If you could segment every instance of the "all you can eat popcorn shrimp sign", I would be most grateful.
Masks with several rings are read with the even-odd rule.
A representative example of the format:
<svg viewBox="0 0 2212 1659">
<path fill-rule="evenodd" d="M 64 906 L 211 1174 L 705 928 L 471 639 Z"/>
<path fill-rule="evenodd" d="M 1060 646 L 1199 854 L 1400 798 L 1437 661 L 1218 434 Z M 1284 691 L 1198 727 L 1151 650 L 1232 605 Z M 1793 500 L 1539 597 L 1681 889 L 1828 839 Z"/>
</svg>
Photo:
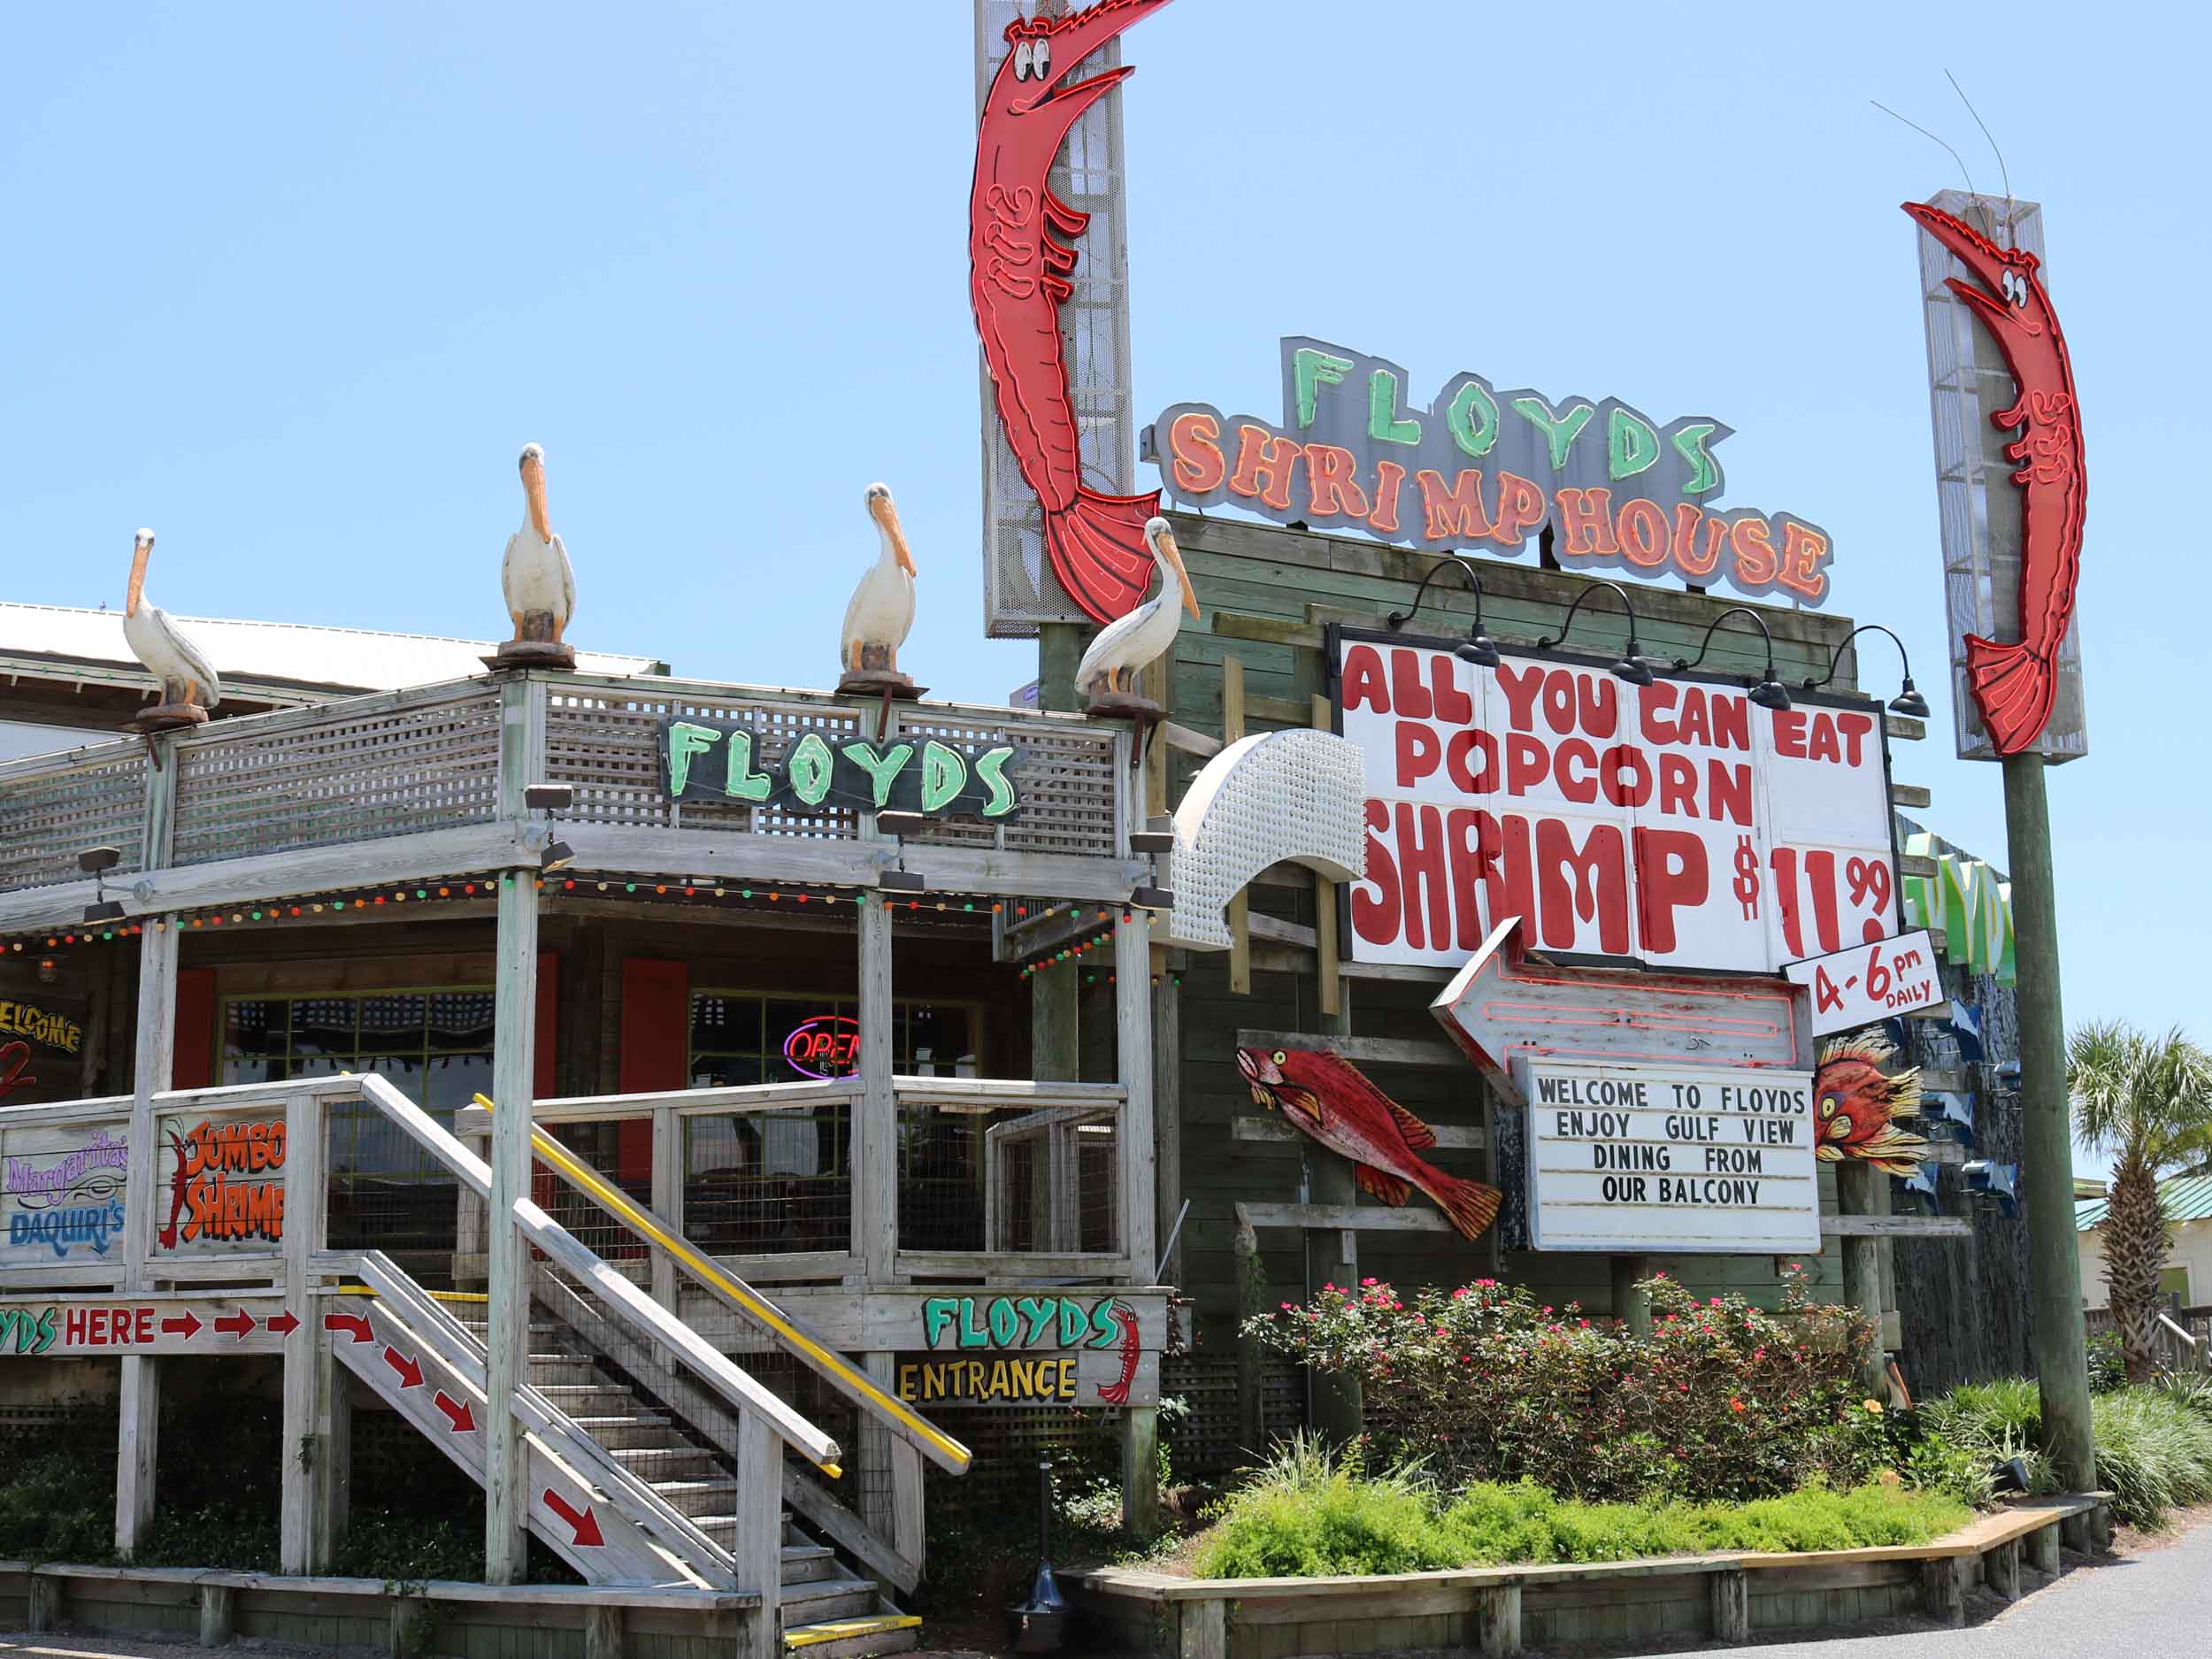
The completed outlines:
<svg viewBox="0 0 2212 1659">
<path fill-rule="evenodd" d="M 1639 688 L 1588 663 L 1550 656 L 1506 655 L 1494 670 L 1455 659 L 1448 643 L 1345 630 L 1331 642 L 1340 728 L 1366 756 L 1366 877 L 1349 891 L 1348 954 L 1358 962 L 1457 966 L 1508 915 L 1522 917 L 1525 945 L 1556 959 L 1628 959 L 1656 967 L 1759 972 L 1896 933 L 1900 928 L 1883 711 L 1878 701 L 1802 695 L 1785 712 L 1753 705 L 1737 680 L 1673 675 Z"/>
</svg>

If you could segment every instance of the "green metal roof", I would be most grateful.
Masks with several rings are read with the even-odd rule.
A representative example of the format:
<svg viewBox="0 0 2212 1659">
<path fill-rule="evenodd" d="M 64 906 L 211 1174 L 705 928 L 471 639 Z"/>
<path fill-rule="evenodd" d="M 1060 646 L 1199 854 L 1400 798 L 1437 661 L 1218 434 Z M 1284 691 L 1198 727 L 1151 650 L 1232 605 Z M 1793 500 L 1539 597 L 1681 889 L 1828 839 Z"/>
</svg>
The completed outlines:
<svg viewBox="0 0 2212 1659">
<path fill-rule="evenodd" d="M 2212 1175 L 2172 1177 L 2160 1185 L 2161 1206 L 2170 1221 L 2181 1222 L 2212 1219 Z M 2077 1202 L 2077 1230 L 2086 1231 L 2100 1225 L 2106 1219 L 2109 1207 L 2108 1199 Z"/>
</svg>

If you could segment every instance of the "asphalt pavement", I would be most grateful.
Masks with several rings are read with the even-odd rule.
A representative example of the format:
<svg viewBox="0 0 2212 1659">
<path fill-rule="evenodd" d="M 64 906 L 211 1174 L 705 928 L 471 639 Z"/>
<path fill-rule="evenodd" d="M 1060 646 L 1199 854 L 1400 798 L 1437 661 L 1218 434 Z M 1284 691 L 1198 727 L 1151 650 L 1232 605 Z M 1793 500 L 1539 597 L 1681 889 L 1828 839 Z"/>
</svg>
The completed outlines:
<svg viewBox="0 0 2212 1659">
<path fill-rule="evenodd" d="M 2068 1555 L 2068 1569 L 2056 1580 L 1962 1630 L 1943 1630 L 1920 1620 L 1924 1628 L 1761 1643 L 1753 1649 L 1758 1659 L 2212 1659 L 2212 1524 L 2199 1525 L 2170 1543 L 2087 1563 Z"/>
</svg>

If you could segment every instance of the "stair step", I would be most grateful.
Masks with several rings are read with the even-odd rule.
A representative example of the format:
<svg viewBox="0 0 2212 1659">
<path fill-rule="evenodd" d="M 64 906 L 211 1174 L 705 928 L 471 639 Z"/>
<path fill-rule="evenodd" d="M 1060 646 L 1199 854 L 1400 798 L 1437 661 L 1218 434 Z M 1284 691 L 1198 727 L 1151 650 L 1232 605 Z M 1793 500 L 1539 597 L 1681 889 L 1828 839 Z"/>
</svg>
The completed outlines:
<svg viewBox="0 0 2212 1659">
<path fill-rule="evenodd" d="M 910 1614 L 877 1614 L 787 1627 L 783 1637 L 787 1650 L 806 1653 L 808 1659 L 864 1659 L 872 1655 L 909 1651 L 918 1644 L 921 1618 Z"/>
<path fill-rule="evenodd" d="M 648 1480 L 653 1490 L 676 1510 L 695 1520 L 701 1516 L 730 1517 L 737 1486 L 735 1479 L 725 1476 L 694 1479 L 659 1479 Z M 734 1519 L 726 1523 L 733 1530 Z"/>
<path fill-rule="evenodd" d="M 836 1562 L 833 1552 L 826 1547 L 786 1545 L 781 1551 L 780 1583 L 786 1586 L 822 1580 L 840 1575 L 842 1570 Z M 729 1523 L 730 1532 L 734 1533 L 734 1519 Z M 701 1531 L 707 1531 L 704 1523 L 701 1523 Z"/>
<path fill-rule="evenodd" d="M 787 1628 L 795 1624 L 809 1624 L 872 1615 L 878 1612 L 879 1591 L 875 1581 L 841 1578 L 802 1582 L 785 1586 L 781 1598 Z"/>
<path fill-rule="evenodd" d="M 710 1477 L 720 1469 L 712 1453 L 685 1441 L 671 1445 L 642 1447 L 605 1446 L 605 1449 L 620 1463 L 657 1485 L 661 1479 L 687 1476 Z"/>
</svg>

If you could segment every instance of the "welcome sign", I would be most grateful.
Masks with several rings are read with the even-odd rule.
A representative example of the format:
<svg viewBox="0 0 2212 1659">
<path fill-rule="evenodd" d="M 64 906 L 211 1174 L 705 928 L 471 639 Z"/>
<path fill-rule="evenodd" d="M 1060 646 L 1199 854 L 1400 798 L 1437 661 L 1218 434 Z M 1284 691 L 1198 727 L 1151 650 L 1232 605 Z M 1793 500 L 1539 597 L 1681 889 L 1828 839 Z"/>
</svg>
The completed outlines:
<svg viewBox="0 0 2212 1659">
<path fill-rule="evenodd" d="M 1724 580 L 1742 593 L 1819 606 L 1828 595 L 1831 538 L 1818 526 L 1791 514 L 1716 505 L 1726 481 L 1716 451 L 1732 429 L 1709 415 L 1685 415 L 1661 422 L 1618 399 L 1548 396 L 1533 388 L 1501 389 L 1472 372 L 1452 376 L 1425 409 L 1409 403 L 1408 373 L 1393 362 L 1306 336 L 1280 341 L 1284 413 L 1279 425 L 1189 402 L 1169 407 L 1145 433 L 1145 457 L 1162 468 L 1169 492 L 1187 506 L 1233 505 L 1280 523 L 1349 531 L 1435 552 L 1455 549 L 1515 555 L 1548 526 L 1561 565 L 1647 578 L 1673 574 L 1695 586 Z"/>
</svg>

